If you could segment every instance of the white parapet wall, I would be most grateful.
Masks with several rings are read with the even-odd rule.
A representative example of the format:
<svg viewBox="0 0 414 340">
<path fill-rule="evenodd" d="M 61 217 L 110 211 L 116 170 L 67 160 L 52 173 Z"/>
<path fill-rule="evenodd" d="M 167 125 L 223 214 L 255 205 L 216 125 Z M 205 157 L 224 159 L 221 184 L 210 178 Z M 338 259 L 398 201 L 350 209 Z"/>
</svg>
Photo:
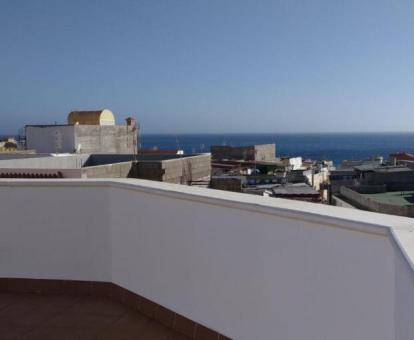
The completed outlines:
<svg viewBox="0 0 414 340">
<path fill-rule="evenodd" d="M 232 338 L 238 339 L 329 340 L 371 339 L 380 340 L 406 340 L 414 338 L 414 274 L 411 260 L 414 253 L 414 224 L 412 219 L 328 206 L 140 180 L 0 180 L 0 277 L 36 278 L 111 281 Z"/>
</svg>

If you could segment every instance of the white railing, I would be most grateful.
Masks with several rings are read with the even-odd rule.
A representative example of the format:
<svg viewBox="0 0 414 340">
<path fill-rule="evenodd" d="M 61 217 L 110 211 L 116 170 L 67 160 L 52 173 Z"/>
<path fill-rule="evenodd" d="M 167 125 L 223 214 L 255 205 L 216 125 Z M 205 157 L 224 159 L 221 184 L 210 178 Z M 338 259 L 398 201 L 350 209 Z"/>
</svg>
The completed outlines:
<svg viewBox="0 0 414 340">
<path fill-rule="evenodd" d="M 414 252 L 413 219 L 314 204 L 139 180 L 2 180 L 0 184 L 0 277 L 13 277 L 111 281 L 230 337 L 238 339 L 347 339 L 414 339 L 414 275 L 411 259 Z"/>
</svg>

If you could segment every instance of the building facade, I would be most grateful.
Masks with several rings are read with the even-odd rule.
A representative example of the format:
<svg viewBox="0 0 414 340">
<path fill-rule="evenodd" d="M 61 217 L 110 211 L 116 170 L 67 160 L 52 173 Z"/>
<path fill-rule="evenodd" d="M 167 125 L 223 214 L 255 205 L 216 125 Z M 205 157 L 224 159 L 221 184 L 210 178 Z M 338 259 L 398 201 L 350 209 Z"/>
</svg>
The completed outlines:
<svg viewBox="0 0 414 340">
<path fill-rule="evenodd" d="M 68 116 L 68 124 L 60 125 L 28 125 L 25 127 L 26 137 L 26 145 L 27 149 L 34 149 L 38 153 L 120 153 L 129 154 L 137 152 L 137 142 L 138 130 L 134 120 L 127 120 L 127 125 L 115 125 L 115 121 L 112 114 L 109 110 L 102 110 L 100 111 L 77 111 L 71 112 Z"/>
<path fill-rule="evenodd" d="M 232 160 L 259 161 L 275 161 L 276 153 L 276 148 L 275 144 L 259 144 L 261 145 L 242 146 L 238 147 L 228 146 L 211 146 L 212 159 L 217 160 L 225 160 L 223 159 Z"/>
</svg>

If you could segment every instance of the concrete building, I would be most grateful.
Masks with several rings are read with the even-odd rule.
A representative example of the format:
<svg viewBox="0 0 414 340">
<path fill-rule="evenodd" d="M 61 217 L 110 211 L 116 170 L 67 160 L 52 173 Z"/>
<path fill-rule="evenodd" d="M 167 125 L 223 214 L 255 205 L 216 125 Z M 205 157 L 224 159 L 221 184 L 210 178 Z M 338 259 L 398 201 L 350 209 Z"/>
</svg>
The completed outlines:
<svg viewBox="0 0 414 340">
<path fill-rule="evenodd" d="M 276 153 L 276 148 L 275 144 L 260 144 L 262 145 L 240 146 L 236 147 L 230 146 L 211 146 L 211 152 L 213 160 L 233 160 L 256 161 L 275 161 Z"/>
<path fill-rule="evenodd" d="M 367 164 L 357 166 L 351 171 L 339 171 L 333 172 L 330 176 L 330 203 L 334 205 L 344 206 L 350 205 L 357 208 L 372 211 L 388 214 L 393 214 L 403 216 L 414 217 L 414 170 L 404 166 L 390 166 Z"/>
<path fill-rule="evenodd" d="M 283 164 L 289 167 L 293 170 L 298 170 L 302 168 L 303 166 L 302 157 L 283 157 L 279 159 L 282 163 Z"/>
<path fill-rule="evenodd" d="M 26 125 L 25 129 L 26 141 L 26 148 L 35 150 L 39 153 L 120 153 L 131 154 L 137 151 L 137 138 L 138 130 L 134 120 L 128 120 L 126 125 L 115 125 L 115 119 L 111 111 L 107 110 L 102 110 L 98 111 L 75 111 L 68 114 L 68 124 L 62 125 Z"/>
<path fill-rule="evenodd" d="M 12 152 L 17 151 L 18 146 L 17 141 L 13 138 L 7 138 L 0 140 L 0 152 Z"/>
<path fill-rule="evenodd" d="M 281 174 L 272 176 L 266 175 L 236 175 L 232 176 L 230 175 L 212 176 L 210 183 L 210 188 L 215 189 L 232 191 L 258 194 L 262 195 L 264 193 L 265 189 L 286 183 L 286 178 L 282 172 Z"/>
<path fill-rule="evenodd" d="M 356 167 L 355 170 L 357 174 L 358 178 L 358 185 L 367 187 L 371 186 L 385 186 L 387 191 L 393 191 L 414 190 L 414 170 L 410 168 L 403 166 L 381 166 L 383 167 L 370 168 L 366 168 Z"/>
<path fill-rule="evenodd" d="M 291 183 L 277 186 L 267 191 L 269 196 L 274 197 L 290 199 L 303 201 L 314 202 L 316 203 L 321 202 L 321 194 L 309 185 L 305 183 L 289 184 Z"/>
<path fill-rule="evenodd" d="M 358 188 L 353 188 L 341 187 L 339 198 L 356 208 L 385 214 L 389 214 L 410 217 L 414 217 L 414 190 L 398 191 L 380 191 L 368 193 L 362 192 L 358 192 Z"/>
<path fill-rule="evenodd" d="M 154 155 L 148 154 L 134 156 L 130 154 L 70 154 L 57 156 L 43 155 L 32 155 L 36 157 L 6 159 L 0 160 L 0 178 L 40 178 L 44 177 L 57 178 L 139 178 L 172 183 L 194 185 L 207 185 L 211 175 L 211 154 L 190 155 L 158 154 Z"/>
<path fill-rule="evenodd" d="M 412 340 L 414 336 L 414 219 L 296 201 L 264 197 L 150 181 L 125 179 L 103 180 L 0 180 L 0 250 L 1 337 L 39 339 L 81 338 L 152 339 L 154 335 L 161 339 L 179 339 L 178 332 L 190 339 L 289 340 L 307 339 L 364 340 Z"/>
<path fill-rule="evenodd" d="M 212 177 L 210 181 L 210 188 L 220 190 L 230 191 L 237 192 L 242 192 L 242 188 L 243 178 L 240 176 L 215 176 L 217 177 Z"/>
<path fill-rule="evenodd" d="M 346 160 L 342 161 L 340 165 L 338 166 L 338 170 L 347 170 L 355 168 L 357 166 L 380 166 L 384 164 L 384 160 L 383 157 L 372 157 L 374 158 L 363 160 Z"/>
<path fill-rule="evenodd" d="M 391 162 L 395 164 L 401 161 L 414 161 L 414 155 L 410 153 L 404 152 L 398 152 L 396 153 L 390 154 L 390 156 L 389 157 Z"/>
<path fill-rule="evenodd" d="M 136 170 L 134 173 L 136 178 L 147 179 L 164 182 L 191 185 L 199 183 L 200 185 L 207 186 L 211 175 L 211 154 L 207 153 L 206 154 L 192 155 L 180 156 L 182 155 L 175 155 L 168 157 L 164 155 L 161 159 L 158 157 L 153 157 L 147 156 L 147 158 L 141 157 L 138 162 L 134 165 Z"/>
</svg>

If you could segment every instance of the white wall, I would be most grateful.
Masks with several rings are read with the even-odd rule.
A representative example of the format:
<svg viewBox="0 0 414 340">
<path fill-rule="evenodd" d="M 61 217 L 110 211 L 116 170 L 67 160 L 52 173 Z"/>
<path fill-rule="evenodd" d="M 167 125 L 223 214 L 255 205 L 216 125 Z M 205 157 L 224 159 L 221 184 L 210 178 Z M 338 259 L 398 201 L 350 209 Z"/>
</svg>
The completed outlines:
<svg viewBox="0 0 414 340">
<path fill-rule="evenodd" d="M 138 180 L 118 180 L 109 182 L 102 180 L 68 180 L 64 181 L 0 181 L 0 215 L 3 221 L 0 230 L 0 277 L 37 277 L 112 281 L 235 339 L 347 339 L 413 339 L 414 298 L 405 299 L 406 295 L 414 296 L 414 273 L 388 231 L 393 225 L 405 231 L 413 227 L 411 219 L 319 205 Z"/>
<path fill-rule="evenodd" d="M 36 157 L 13 159 L 0 159 L 0 169 L 67 169 L 80 169 L 88 159 L 90 155 L 86 154 L 74 154 L 70 155 L 60 156 L 40 155 Z"/>
<path fill-rule="evenodd" d="M 74 125 L 48 125 L 44 126 L 38 125 L 40 126 L 26 126 L 26 145 L 27 149 L 34 149 L 38 153 L 72 153 L 76 149 L 75 140 Z"/>
<path fill-rule="evenodd" d="M 0 214 L 1 218 L 0 237 L 0 277 L 11 277 L 111 281 L 110 259 L 111 255 L 110 247 L 108 205 L 108 195 L 106 190 L 101 187 L 61 186 L 52 184 L 48 186 L 15 186 L 1 185 L 0 190 Z M 47 180 L 37 180 L 42 183 Z"/>
</svg>

